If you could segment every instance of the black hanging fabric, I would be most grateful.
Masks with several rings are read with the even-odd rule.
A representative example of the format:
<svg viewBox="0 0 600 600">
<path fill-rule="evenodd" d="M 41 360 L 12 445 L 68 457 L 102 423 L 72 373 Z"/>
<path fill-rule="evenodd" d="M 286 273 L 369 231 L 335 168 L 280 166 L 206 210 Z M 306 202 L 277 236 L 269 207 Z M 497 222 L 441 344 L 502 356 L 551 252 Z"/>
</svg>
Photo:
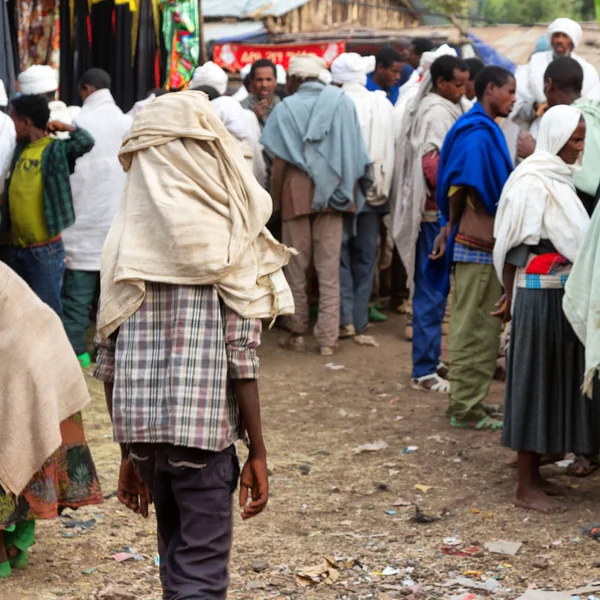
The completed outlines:
<svg viewBox="0 0 600 600">
<path fill-rule="evenodd" d="M 78 91 L 78 85 L 80 80 L 84 73 L 92 67 L 92 59 L 90 45 L 88 24 L 89 20 L 89 11 L 88 0 L 75 0 L 75 31 L 73 65 L 73 78 L 71 96 L 65 102 L 75 105 L 81 103 Z"/>
<path fill-rule="evenodd" d="M 158 51 L 152 5 L 152 0 L 141 0 L 138 7 L 139 13 L 139 22 L 135 66 L 136 90 L 135 100 L 140 100 L 146 98 L 149 92 L 157 87 L 155 68 Z"/>
<path fill-rule="evenodd" d="M 59 7 L 60 29 L 60 62 L 59 85 L 59 91 L 60 99 L 68 104 L 76 91 L 74 88 L 74 69 L 73 54 L 71 13 L 69 0 L 60 0 Z"/>
<path fill-rule="evenodd" d="M 113 36 L 113 28 L 112 19 L 114 7 L 114 0 L 103 0 L 92 5 L 91 14 L 92 46 L 92 58 L 93 66 L 104 70 L 110 73 L 111 69 L 111 49 L 114 43 Z"/>
<path fill-rule="evenodd" d="M 133 64 L 133 47 L 132 36 L 133 16 L 128 3 L 122 4 L 115 4 L 115 43 L 113 47 L 111 76 L 112 80 L 112 92 L 116 102 L 122 110 L 126 112 L 130 110 L 135 102 L 135 84 Z"/>
<path fill-rule="evenodd" d="M 16 75 L 19 71 L 19 65 L 16 35 L 17 29 L 15 15 L 15 5 L 14 0 L 7 2 L 3 2 L 3 5 L 0 9 L 0 78 L 4 82 L 9 99 L 15 92 Z"/>
</svg>

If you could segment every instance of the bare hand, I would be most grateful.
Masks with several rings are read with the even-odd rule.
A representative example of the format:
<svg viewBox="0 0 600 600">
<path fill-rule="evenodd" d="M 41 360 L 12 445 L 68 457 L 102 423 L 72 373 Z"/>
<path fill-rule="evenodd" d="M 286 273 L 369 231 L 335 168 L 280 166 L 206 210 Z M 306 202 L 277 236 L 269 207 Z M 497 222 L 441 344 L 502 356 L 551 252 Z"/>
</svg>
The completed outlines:
<svg viewBox="0 0 600 600">
<path fill-rule="evenodd" d="M 240 481 L 240 498 L 239 502 L 242 509 L 242 519 L 246 520 L 255 516 L 262 512 L 266 506 L 268 501 L 268 476 L 266 455 L 259 457 L 253 457 L 251 453 L 242 470 Z M 251 501 L 248 502 L 250 496 Z"/>
<path fill-rule="evenodd" d="M 517 145 L 517 154 L 519 158 L 523 159 L 527 158 L 532 155 L 535 151 L 536 146 L 536 142 L 530 133 L 521 133 L 518 138 Z"/>
<path fill-rule="evenodd" d="M 138 473 L 133 463 L 128 458 L 123 458 L 121 462 L 118 484 L 117 497 L 120 502 L 137 514 L 141 514 L 144 518 L 148 518 L 148 508 L 152 501 L 151 494 Z"/>
<path fill-rule="evenodd" d="M 443 227 L 437 237 L 435 238 L 432 250 L 429 256 L 430 260 L 437 260 L 443 258 L 445 254 L 449 233 L 447 227 Z"/>
<path fill-rule="evenodd" d="M 267 99 L 263 99 L 258 102 L 254 107 L 254 111 L 256 115 L 259 120 L 263 120 L 266 115 L 268 109 L 269 103 Z"/>
<path fill-rule="evenodd" d="M 72 125 L 67 124 L 60 121 L 51 121 L 48 125 L 48 129 L 50 133 L 67 132 L 73 132 L 76 128 Z"/>
<path fill-rule="evenodd" d="M 498 311 L 494 311 L 490 313 L 491 316 L 499 318 L 505 323 L 511 321 L 511 301 L 506 294 L 503 294 L 500 299 L 496 302 L 495 306 L 500 308 Z"/>
</svg>

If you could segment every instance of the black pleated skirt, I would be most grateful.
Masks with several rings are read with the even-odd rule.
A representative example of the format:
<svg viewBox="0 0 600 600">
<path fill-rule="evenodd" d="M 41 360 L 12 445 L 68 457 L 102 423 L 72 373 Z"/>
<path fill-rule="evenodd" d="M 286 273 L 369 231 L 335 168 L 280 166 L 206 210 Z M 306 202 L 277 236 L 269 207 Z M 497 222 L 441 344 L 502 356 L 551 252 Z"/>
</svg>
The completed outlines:
<svg viewBox="0 0 600 600">
<path fill-rule="evenodd" d="M 518 289 L 515 299 L 509 352 L 507 358 L 507 374 L 504 425 L 502 444 L 516 451 L 535 452 L 540 454 L 573 452 L 587 455 L 598 454 L 600 447 L 600 402 L 596 393 L 594 399 L 585 398 L 581 390 L 584 371 L 584 350 L 566 319 L 562 310 L 563 289 Z"/>
</svg>

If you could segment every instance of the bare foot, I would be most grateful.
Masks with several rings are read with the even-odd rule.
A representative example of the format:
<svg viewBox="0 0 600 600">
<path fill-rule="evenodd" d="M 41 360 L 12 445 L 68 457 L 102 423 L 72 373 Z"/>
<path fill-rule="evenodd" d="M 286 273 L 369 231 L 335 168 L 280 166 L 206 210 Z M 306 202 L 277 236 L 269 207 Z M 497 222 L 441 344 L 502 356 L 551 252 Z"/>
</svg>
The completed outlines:
<svg viewBox="0 0 600 600">
<path fill-rule="evenodd" d="M 567 487 L 550 481 L 540 476 L 538 481 L 536 481 L 536 486 L 547 495 L 552 496 L 558 497 L 567 495 L 568 491 Z"/>
<path fill-rule="evenodd" d="M 517 487 L 517 489 L 514 504 L 515 506 L 529 510 L 533 510 L 544 513 L 553 513 L 561 510 L 561 506 L 554 501 L 539 488 L 535 487 Z"/>
</svg>

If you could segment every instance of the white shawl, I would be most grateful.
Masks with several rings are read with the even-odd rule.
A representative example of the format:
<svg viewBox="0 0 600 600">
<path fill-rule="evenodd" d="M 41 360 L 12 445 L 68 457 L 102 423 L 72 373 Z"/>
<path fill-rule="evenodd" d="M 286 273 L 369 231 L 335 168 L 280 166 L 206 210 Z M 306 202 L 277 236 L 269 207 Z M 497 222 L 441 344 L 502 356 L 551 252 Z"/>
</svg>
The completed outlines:
<svg viewBox="0 0 600 600">
<path fill-rule="evenodd" d="M 101 295 L 98 331 L 106 338 L 138 309 L 145 297 L 145 282 L 150 281 L 184 285 L 214 285 L 225 304 L 242 316 L 250 318 L 266 318 L 293 312 L 293 298 L 282 271 L 293 251 L 278 243 L 264 227 L 272 212 L 272 202 L 267 192 L 260 186 L 244 159 L 238 143 L 228 133 L 205 95 L 200 92 L 190 91 L 164 95 L 149 104 L 137 116 L 120 152 L 120 160 L 128 175 L 127 185 L 116 217 L 110 229 L 102 256 Z"/>
<path fill-rule="evenodd" d="M 445 138 L 448 132 L 462 113 L 460 106 L 453 103 L 430 91 L 432 87 L 430 72 L 424 75 L 418 94 L 411 100 L 404 118 L 402 132 L 396 150 L 396 161 L 392 184 L 391 199 L 393 208 L 392 235 L 398 251 L 406 270 L 409 289 L 413 290 L 416 246 L 428 190 L 422 166 L 422 157 L 433 151 L 440 152 Z"/>
<path fill-rule="evenodd" d="M 573 263 L 589 225 L 589 217 L 577 195 L 573 183 L 573 172 L 581 165 L 581 159 L 574 165 L 567 165 L 557 155 L 570 138 L 582 117 L 582 112 L 571 106 L 562 105 L 551 108 L 542 119 L 535 153 L 517 167 L 505 185 L 497 210 L 494 227 L 494 264 L 498 277 L 502 281 L 504 264 L 508 251 L 522 244 L 535 245 L 542 239 L 549 239 L 560 254 Z"/>
<path fill-rule="evenodd" d="M 377 206 L 387 202 L 391 185 L 394 162 L 394 151 L 395 147 L 394 132 L 392 125 L 393 113 L 393 108 L 383 92 L 379 91 L 370 92 L 361 83 L 345 83 L 342 88 L 355 104 L 362 133 L 369 156 L 373 163 L 373 170 L 374 182 L 367 194 L 367 201 L 370 205 Z"/>
</svg>

